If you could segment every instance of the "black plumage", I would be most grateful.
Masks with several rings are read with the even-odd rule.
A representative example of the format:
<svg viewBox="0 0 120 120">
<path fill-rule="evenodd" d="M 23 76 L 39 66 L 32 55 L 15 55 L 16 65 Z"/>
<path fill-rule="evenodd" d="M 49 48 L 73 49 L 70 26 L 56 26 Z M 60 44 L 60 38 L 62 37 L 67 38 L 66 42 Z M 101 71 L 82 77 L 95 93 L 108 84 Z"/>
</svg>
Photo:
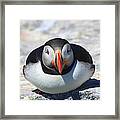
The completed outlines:
<svg viewBox="0 0 120 120">
<path fill-rule="evenodd" d="M 93 61 L 91 55 L 88 53 L 90 52 L 88 52 L 82 47 L 78 45 L 74 44 L 70 44 L 72 49 L 73 50 L 75 59 L 77 59 L 79 61 L 87 62 L 91 64 L 93 64 Z"/>
</svg>

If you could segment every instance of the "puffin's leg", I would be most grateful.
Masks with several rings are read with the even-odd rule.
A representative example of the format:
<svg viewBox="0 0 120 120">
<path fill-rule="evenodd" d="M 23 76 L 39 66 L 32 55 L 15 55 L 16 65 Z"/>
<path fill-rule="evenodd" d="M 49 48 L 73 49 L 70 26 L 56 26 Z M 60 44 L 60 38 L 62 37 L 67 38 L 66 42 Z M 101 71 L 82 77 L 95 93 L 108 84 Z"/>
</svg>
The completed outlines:
<svg viewBox="0 0 120 120">
<path fill-rule="evenodd" d="M 41 95 L 45 93 L 38 89 L 34 89 L 36 90 L 32 90 L 32 92 L 36 92 L 34 93 Z"/>
</svg>

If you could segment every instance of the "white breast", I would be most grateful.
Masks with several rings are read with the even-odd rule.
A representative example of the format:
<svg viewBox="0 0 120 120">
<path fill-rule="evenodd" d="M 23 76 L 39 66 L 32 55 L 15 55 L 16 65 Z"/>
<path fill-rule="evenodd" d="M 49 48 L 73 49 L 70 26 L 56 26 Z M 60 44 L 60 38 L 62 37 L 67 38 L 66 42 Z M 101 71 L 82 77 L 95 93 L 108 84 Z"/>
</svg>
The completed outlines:
<svg viewBox="0 0 120 120">
<path fill-rule="evenodd" d="M 86 81 L 92 76 L 93 72 L 94 71 L 90 69 L 91 65 L 92 64 L 77 61 L 74 65 L 71 71 L 68 73 L 64 75 L 52 75 L 44 73 L 42 69 L 41 64 L 40 62 L 32 64 L 30 64 L 26 66 L 25 66 L 24 70 L 26 79 L 31 82 L 31 83 L 37 87 L 42 91 L 49 93 L 55 94 L 56 93 L 61 93 L 69 91 L 75 89 L 85 82 Z"/>
</svg>

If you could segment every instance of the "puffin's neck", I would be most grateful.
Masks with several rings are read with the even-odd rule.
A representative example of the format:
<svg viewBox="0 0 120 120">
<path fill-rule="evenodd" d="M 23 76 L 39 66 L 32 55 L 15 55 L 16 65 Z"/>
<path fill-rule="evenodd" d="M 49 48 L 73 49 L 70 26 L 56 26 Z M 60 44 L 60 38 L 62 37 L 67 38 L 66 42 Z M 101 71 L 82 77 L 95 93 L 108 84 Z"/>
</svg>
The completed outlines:
<svg viewBox="0 0 120 120">
<path fill-rule="evenodd" d="M 74 60 L 72 64 L 66 69 L 65 68 L 62 72 L 62 76 L 63 75 L 67 73 L 70 72 L 74 65 L 75 63 L 76 65 L 77 60 Z"/>
<path fill-rule="evenodd" d="M 66 74 L 71 71 L 72 68 L 74 64 L 76 64 L 77 61 L 75 59 L 72 64 L 66 69 L 63 70 L 62 74 L 61 74 L 55 69 L 50 69 L 45 66 L 41 60 L 41 63 L 42 69 L 44 73 L 54 75 L 62 75 Z"/>
</svg>

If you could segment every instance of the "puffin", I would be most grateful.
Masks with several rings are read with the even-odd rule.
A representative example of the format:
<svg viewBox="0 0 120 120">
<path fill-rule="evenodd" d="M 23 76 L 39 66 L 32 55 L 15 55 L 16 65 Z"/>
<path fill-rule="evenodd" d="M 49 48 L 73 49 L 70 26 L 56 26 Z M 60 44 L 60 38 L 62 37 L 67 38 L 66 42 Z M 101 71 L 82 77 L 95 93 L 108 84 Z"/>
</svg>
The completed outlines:
<svg viewBox="0 0 120 120">
<path fill-rule="evenodd" d="M 25 65 L 23 67 L 23 74 L 25 78 L 35 86 L 37 87 L 37 90 L 39 90 L 39 93 L 42 92 L 50 94 L 57 94 L 64 93 L 75 90 L 76 89 L 80 87 L 84 83 L 92 77 L 95 71 L 95 66 L 93 63 L 92 57 L 91 56 L 87 50 L 79 45 L 71 43 L 68 42 L 68 40 L 60 38 L 55 38 L 48 40 L 45 44 L 39 47 L 34 49 L 33 51 L 28 54 Z"/>
</svg>

